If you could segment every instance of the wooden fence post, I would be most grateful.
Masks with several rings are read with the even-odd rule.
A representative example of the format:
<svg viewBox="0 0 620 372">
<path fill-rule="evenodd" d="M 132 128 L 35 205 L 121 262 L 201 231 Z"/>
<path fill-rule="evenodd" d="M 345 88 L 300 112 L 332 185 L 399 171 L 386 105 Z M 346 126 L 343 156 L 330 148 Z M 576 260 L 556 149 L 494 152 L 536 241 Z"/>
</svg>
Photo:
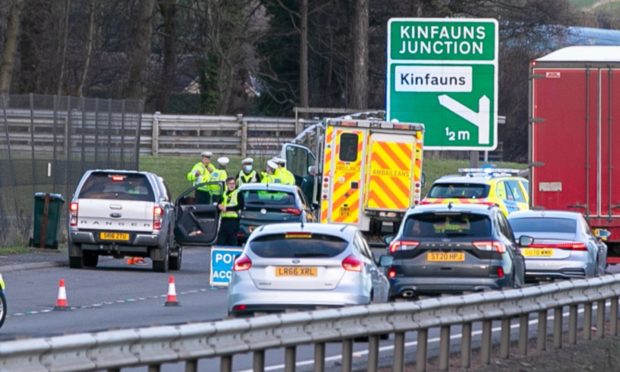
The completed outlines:
<svg viewBox="0 0 620 372">
<path fill-rule="evenodd" d="M 240 142 L 241 140 L 240 147 L 241 157 L 243 158 L 247 157 L 247 121 L 244 119 L 242 114 L 237 114 L 237 119 L 240 125 Z"/>
<path fill-rule="evenodd" d="M 161 113 L 158 111 L 154 113 L 152 123 L 152 131 L 151 136 L 152 144 L 151 149 L 152 147 L 152 155 L 158 155 L 159 143 L 159 121 Z"/>
</svg>

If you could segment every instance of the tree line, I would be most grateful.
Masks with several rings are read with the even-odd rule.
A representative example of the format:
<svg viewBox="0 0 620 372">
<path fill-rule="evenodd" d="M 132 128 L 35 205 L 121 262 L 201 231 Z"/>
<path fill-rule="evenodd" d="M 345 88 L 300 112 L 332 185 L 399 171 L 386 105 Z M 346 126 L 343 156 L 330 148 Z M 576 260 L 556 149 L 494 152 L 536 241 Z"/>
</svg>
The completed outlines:
<svg viewBox="0 0 620 372">
<path fill-rule="evenodd" d="M 614 27 L 617 22 L 609 13 L 585 14 L 572 8 L 566 0 L 55 0 L 2 0 L 0 4 L 0 94 L 19 94 L 30 93 L 145 100 L 145 111 L 171 113 L 233 114 L 291 116 L 293 106 L 310 107 L 385 108 L 387 21 L 393 17 L 472 17 L 495 18 L 500 22 L 499 114 L 507 116 L 507 124 L 500 132 L 506 154 L 516 161 L 526 158 L 527 140 L 520 135 L 527 124 L 528 61 L 560 44 L 566 30 L 561 26 L 579 24 L 593 26 Z"/>
</svg>

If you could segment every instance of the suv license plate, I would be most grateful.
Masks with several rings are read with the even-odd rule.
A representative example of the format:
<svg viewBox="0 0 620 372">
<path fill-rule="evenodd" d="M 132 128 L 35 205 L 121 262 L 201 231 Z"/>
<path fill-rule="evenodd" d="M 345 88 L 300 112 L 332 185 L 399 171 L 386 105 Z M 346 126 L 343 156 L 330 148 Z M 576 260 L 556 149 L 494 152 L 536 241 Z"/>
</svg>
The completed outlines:
<svg viewBox="0 0 620 372">
<path fill-rule="evenodd" d="M 464 261 L 465 257 L 464 252 L 427 252 L 427 261 L 432 262 L 457 262 Z"/>
<path fill-rule="evenodd" d="M 288 276 L 295 277 L 317 277 L 317 267 L 276 267 L 275 273 L 276 277 L 284 277 Z"/>
<path fill-rule="evenodd" d="M 113 240 L 128 241 L 130 236 L 129 237 L 129 233 L 108 232 L 101 232 L 99 236 L 101 240 Z"/>
</svg>

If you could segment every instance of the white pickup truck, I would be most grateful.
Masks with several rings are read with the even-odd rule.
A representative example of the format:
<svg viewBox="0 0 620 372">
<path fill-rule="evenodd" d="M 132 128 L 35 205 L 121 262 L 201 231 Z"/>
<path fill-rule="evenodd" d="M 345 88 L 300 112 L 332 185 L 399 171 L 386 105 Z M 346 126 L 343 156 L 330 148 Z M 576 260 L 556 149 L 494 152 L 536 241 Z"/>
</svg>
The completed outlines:
<svg viewBox="0 0 620 372">
<path fill-rule="evenodd" d="M 194 207 L 212 214 L 200 217 L 216 222 L 200 230 L 200 239 L 182 235 L 175 240 L 175 231 L 179 230 L 179 226 L 175 226 L 177 221 L 192 226 L 196 217 L 185 212 L 190 206 L 176 207 L 163 180 L 155 174 L 147 172 L 120 170 L 90 170 L 85 173 L 80 181 L 69 205 L 68 222 L 68 246 L 69 264 L 70 268 L 97 267 L 99 255 L 106 255 L 120 258 L 127 256 L 151 257 L 153 271 L 181 270 L 182 244 L 212 244 L 217 236 L 218 218 L 217 208 L 211 205 Z M 197 224 L 196 228 L 192 227 L 192 232 L 201 226 Z"/>
</svg>

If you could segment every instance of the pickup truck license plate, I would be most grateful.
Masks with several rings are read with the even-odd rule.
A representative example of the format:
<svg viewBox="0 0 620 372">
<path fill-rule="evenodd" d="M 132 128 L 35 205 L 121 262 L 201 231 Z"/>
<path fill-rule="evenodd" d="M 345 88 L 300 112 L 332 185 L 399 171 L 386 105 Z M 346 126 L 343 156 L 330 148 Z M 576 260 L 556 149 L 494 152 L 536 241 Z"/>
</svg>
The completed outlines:
<svg viewBox="0 0 620 372">
<path fill-rule="evenodd" d="M 553 249 L 549 248 L 523 248 L 521 251 L 523 256 L 526 257 L 551 257 L 553 254 Z"/>
<path fill-rule="evenodd" d="M 129 233 L 109 232 L 100 232 L 99 236 L 101 240 L 109 240 L 124 241 L 128 241 L 130 237 Z"/>
<path fill-rule="evenodd" d="M 457 262 L 464 261 L 465 257 L 464 252 L 427 252 L 427 261 L 432 262 Z"/>
<path fill-rule="evenodd" d="M 317 267 L 276 267 L 276 277 L 288 277 L 286 276 L 295 277 L 317 277 Z"/>
</svg>

